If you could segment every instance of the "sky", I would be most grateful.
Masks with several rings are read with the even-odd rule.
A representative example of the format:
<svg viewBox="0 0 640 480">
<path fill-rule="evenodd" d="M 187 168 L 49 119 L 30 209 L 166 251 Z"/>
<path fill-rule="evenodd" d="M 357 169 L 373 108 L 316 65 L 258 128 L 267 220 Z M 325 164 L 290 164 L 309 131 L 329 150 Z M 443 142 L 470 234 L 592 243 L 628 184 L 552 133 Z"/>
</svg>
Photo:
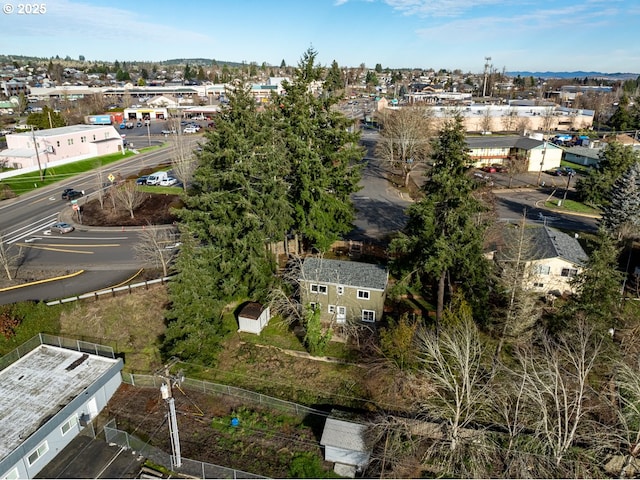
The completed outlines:
<svg viewBox="0 0 640 480">
<path fill-rule="evenodd" d="M 365 67 L 444 69 L 481 74 L 486 62 L 496 70 L 537 72 L 556 71 L 640 72 L 640 43 L 637 31 L 640 24 L 640 0 L 224 0 L 50 0 L 39 3 L 46 12 L 31 13 L 16 0 L 0 0 L 4 8 L 0 16 L 0 54 L 46 57 L 77 58 L 81 55 L 92 61 L 158 61 L 177 58 L 210 58 L 215 60 L 275 65 L 297 65 L 304 51 L 313 47 L 320 65 L 329 66 L 335 60 L 342 67 Z"/>
</svg>

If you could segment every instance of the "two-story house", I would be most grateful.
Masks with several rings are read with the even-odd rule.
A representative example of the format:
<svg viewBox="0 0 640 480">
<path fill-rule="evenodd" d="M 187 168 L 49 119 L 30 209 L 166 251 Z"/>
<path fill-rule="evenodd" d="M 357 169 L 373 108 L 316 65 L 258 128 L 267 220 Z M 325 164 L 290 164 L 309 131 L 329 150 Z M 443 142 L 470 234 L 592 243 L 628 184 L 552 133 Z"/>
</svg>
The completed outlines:
<svg viewBox="0 0 640 480">
<path fill-rule="evenodd" d="M 309 305 L 320 310 L 321 314 L 321 320 L 328 322 L 345 323 L 350 321 L 374 322 L 382 317 L 385 298 L 385 291 L 388 281 L 388 270 L 383 266 L 357 262 L 327 259 L 316 257 L 308 257 L 303 262 L 299 280 L 301 296 L 301 301 L 304 306 Z"/>
<path fill-rule="evenodd" d="M 573 278 L 583 269 L 588 259 L 586 254 L 576 238 L 558 230 L 546 226 L 526 227 L 523 245 L 518 250 L 519 234 L 517 230 L 505 231 L 505 237 L 506 245 L 496 253 L 495 260 L 500 264 L 515 262 L 518 255 L 524 263 L 524 274 L 522 280 L 523 289 L 544 293 L 560 293 L 569 292 L 574 293 L 574 288 L 571 283 Z"/>
</svg>

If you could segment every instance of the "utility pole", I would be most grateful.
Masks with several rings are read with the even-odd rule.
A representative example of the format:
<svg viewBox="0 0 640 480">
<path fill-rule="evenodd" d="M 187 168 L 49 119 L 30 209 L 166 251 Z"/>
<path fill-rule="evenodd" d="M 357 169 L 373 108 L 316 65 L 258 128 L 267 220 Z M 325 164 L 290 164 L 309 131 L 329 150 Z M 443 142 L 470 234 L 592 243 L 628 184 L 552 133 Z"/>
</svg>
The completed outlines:
<svg viewBox="0 0 640 480">
<path fill-rule="evenodd" d="M 33 125 L 31 127 L 32 139 L 34 146 L 37 160 L 39 172 L 39 175 L 40 181 L 43 181 L 43 171 L 42 171 L 40 158 L 37 144 L 35 136 L 35 133 Z"/>
<path fill-rule="evenodd" d="M 169 431 L 172 450 L 172 463 L 175 468 L 180 468 L 182 465 L 180 444 L 174 398 L 172 394 L 172 387 L 178 385 L 183 381 L 183 374 L 173 375 L 170 374 L 170 368 L 178 362 L 178 358 L 172 358 L 164 368 L 156 372 L 156 375 L 162 378 L 163 382 L 160 388 L 161 394 L 168 406 Z"/>
<path fill-rule="evenodd" d="M 543 141 L 543 147 L 542 158 L 540 163 L 540 167 L 537 178 L 537 186 L 540 186 L 541 175 L 544 167 L 545 160 L 547 148 L 547 141 L 545 138 Z"/>
</svg>

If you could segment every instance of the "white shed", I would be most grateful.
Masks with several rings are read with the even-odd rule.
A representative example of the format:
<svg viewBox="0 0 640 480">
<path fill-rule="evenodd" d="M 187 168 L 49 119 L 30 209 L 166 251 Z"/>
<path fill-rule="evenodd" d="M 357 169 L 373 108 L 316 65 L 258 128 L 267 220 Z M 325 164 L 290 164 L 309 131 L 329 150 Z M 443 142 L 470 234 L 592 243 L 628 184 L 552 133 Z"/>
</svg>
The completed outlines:
<svg viewBox="0 0 640 480">
<path fill-rule="evenodd" d="M 256 302 L 248 302 L 241 310 L 238 315 L 239 328 L 238 331 L 251 333 L 260 334 L 262 330 L 268 323 L 270 319 L 270 311 L 269 307 L 265 307 L 261 304 Z"/>
<path fill-rule="evenodd" d="M 333 418 L 327 418 L 324 428 L 320 444 L 325 448 L 325 460 L 336 464 L 334 469 L 340 466 L 351 467 L 353 476 L 358 469 L 365 467 L 369 462 L 371 453 L 366 444 L 365 439 L 366 425 L 346 421 Z M 341 469 L 342 474 L 346 473 L 347 469 Z"/>
</svg>

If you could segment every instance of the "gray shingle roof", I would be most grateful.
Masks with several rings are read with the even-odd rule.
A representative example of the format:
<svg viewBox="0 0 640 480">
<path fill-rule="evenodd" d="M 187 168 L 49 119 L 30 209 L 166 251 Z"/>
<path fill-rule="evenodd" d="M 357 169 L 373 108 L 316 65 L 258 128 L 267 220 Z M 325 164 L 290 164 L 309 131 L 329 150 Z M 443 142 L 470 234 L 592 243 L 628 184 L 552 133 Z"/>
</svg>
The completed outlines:
<svg viewBox="0 0 640 480">
<path fill-rule="evenodd" d="M 588 258 L 578 241 L 573 237 L 558 230 L 546 226 L 526 229 L 534 246 L 532 257 L 528 260 L 540 260 L 550 258 L 561 258 L 576 265 L 584 265 Z"/>
<path fill-rule="evenodd" d="M 593 159 L 599 159 L 599 154 L 601 149 L 597 148 L 593 148 L 581 146 L 574 146 L 566 149 L 566 153 Z"/>
<path fill-rule="evenodd" d="M 484 148 L 517 148 L 525 150 L 530 150 L 544 145 L 544 141 L 522 136 L 469 136 L 465 138 L 465 140 L 468 147 L 473 149 Z M 547 148 L 552 149 L 557 149 L 559 147 L 547 141 Z"/>
<path fill-rule="evenodd" d="M 301 280 L 311 280 L 331 284 L 351 286 L 383 291 L 386 287 L 388 279 L 388 273 L 385 267 L 366 263 L 326 259 L 315 257 L 308 257 L 303 261 L 301 276 Z"/>
</svg>

